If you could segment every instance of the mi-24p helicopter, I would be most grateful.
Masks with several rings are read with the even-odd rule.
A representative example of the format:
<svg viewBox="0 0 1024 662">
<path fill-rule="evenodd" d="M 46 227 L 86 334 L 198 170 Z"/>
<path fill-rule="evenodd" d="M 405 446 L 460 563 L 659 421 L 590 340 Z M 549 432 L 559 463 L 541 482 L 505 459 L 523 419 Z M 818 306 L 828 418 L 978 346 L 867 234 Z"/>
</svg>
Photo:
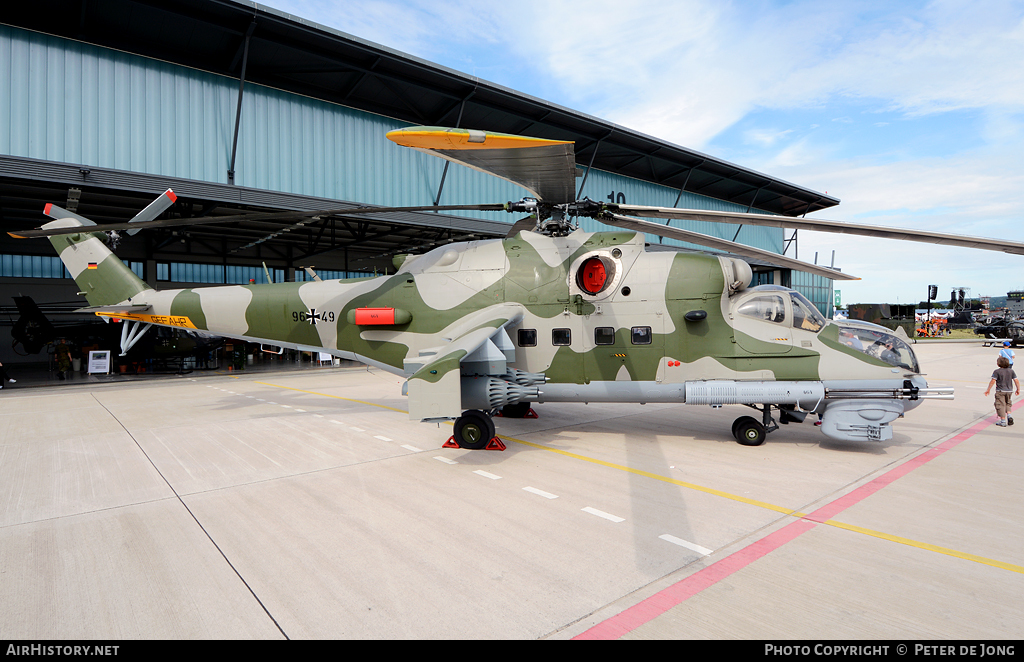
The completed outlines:
<svg viewBox="0 0 1024 662">
<path fill-rule="evenodd" d="M 492 415 L 523 416 L 537 402 L 673 402 L 694 405 L 747 405 L 760 415 L 738 417 L 731 430 L 741 445 L 759 445 L 781 423 L 802 422 L 810 412 L 820 416 L 825 437 L 837 440 L 890 440 L 890 423 L 926 398 L 953 398 L 952 389 L 928 388 L 911 345 L 888 329 L 868 323 L 827 321 L 801 293 L 773 285 L 750 287 L 752 268 L 737 257 L 645 250 L 644 232 L 674 238 L 838 280 L 855 278 L 838 271 L 640 218 L 685 219 L 806 229 L 964 246 L 1024 254 L 1024 243 L 779 216 L 611 204 L 575 199 L 576 168 L 572 143 L 464 129 L 417 127 L 388 132 L 390 140 L 511 181 L 535 196 L 503 204 L 387 208 L 371 207 L 198 219 L 156 219 L 175 197 L 170 190 L 128 223 L 100 225 L 51 204 L 44 213 L 56 220 L 17 236 L 48 236 L 96 315 L 133 320 L 132 338 L 152 325 L 175 326 L 295 349 L 323 352 L 375 366 L 404 377 L 410 418 L 423 421 L 454 420 L 454 440 L 460 448 L 498 447 Z M 140 279 L 107 248 L 113 233 L 144 227 L 428 210 L 471 210 L 524 214 L 505 238 L 449 244 L 419 255 L 397 256 L 395 275 L 343 280 L 225 286 L 156 291 Z M 584 232 L 575 225 L 578 217 L 591 217 L 611 227 L 610 231 Z"/>
</svg>

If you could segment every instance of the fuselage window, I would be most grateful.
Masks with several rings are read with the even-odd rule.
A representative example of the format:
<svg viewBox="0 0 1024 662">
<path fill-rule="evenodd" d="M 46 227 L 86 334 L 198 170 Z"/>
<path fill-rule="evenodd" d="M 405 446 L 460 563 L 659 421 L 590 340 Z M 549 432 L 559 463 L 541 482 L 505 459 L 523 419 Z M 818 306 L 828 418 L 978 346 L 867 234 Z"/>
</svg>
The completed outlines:
<svg viewBox="0 0 1024 662">
<path fill-rule="evenodd" d="M 615 341 L 615 331 L 613 327 L 597 327 L 595 330 L 595 334 L 594 341 L 596 345 L 612 345 Z"/>
<path fill-rule="evenodd" d="M 785 305 L 782 297 L 775 295 L 762 295 L 748 300 L 739 305 L 737 309 L 737 313 L 744 316 L 766 321 L 777 323 L 785 323 L 786 319 L 785 312 Z"/>
<path fill-rule="evenodd" d="M 533 347 L 537 345 L 537 329 L 518 329 L 518 345 L 521 347 Z"/>
<path fill-rule="evenodd" d="M 552 344 L 556 346 L 567 346 L 571 344 L 571 330 L 567 328 L 557 328 L 552 330 Z"/>
<path fill-rule="evenodd" d="M 635 345 L 648 345 L 652 343 L 652 331 L 650 326 L 640 326 L 638 327 L 632 327 L 631 332 L 631 342 Z"/>
</svg>

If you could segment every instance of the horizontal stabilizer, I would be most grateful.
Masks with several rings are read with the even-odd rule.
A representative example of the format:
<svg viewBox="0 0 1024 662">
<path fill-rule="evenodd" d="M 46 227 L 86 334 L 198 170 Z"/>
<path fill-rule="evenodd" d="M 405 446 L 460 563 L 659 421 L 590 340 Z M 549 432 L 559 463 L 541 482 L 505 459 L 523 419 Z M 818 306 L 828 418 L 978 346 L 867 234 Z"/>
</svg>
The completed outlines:
<svg viewBox="0 0 1024 662">
<path fill-rule="evenodd" d="M 86 307 L 74 310 L 75 313 L 96 313 L 115 314 L 119 313 L 124 314 L 132 314 L 141 313 L 150 310 L 153 306 L 140 304 L 141 305 L 115 305 L 93 306 Z"/>
</svg>

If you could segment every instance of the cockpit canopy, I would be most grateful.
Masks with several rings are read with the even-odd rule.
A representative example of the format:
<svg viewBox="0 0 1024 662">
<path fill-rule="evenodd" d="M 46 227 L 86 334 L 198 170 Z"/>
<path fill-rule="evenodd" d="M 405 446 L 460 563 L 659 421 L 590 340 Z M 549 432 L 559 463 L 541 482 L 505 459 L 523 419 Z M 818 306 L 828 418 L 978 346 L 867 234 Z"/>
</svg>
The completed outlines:
<svg viewBox="0 0 1024 662">
<path fill-rule="evenodd" d="M 915 355 L 909 343 L 902 339 L 886 328 L 875 324 L 859 321 L 839 321 L 834 322 L 839 328 L 839 341 L 845 345 L 894 366 L 915 372 L 919 372 L 919 366 Z"/>
<path fill-rule="evenodd" d="M 747 293 L 757 293 L 753 296 L 748 296 L 736 308 L 736 314 L 816 333 L 825 326 L 826 320 L 810 301 L 800 293 L 786 288 L 770 285 L 764 285 L 749 289 Z"/>
</svg>

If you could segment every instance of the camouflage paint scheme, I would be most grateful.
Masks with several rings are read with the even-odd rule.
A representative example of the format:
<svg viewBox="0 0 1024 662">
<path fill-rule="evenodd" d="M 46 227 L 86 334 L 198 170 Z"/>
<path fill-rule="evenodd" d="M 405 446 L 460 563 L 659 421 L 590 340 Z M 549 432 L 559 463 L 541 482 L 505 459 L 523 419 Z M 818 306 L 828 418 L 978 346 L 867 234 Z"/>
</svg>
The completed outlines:
<svg viewBox="0 0 1024 662">
<path fill-rule="evenodd" d="M 643 231 L 670 236 L 684 231 L 623 216 L 614 211 L 669 218 L 695 210 L 598 205 L 590 200 L 575 201 L 576 166 L 572 142 L 440 127 L 412 127 L 388 132 L 387 139 L 514 182 L 535 197 L 492 207 L 531 215 L 513 227 L 534 227 L 504 239 L 453 244 L 396 262 L 397 274 L 372 278 L 156 291 L 134 275 L 106 246 L 107 233 L 88 230 L 93 222 L 50 204 L 43 212 L 55 219 L 43 229 L 73 232 L 47 235 L 96 314 L 138 322 L 121 343 L 126 346 L 142 324 L 185 327 L 224 336 L 353 359 L 405 376 L 410 418 L 422 420 L 455 419 L 455 436 L 462 447 L 483 448 L 495 431 L 488 413 L 503 408 L 518 416 L 530 402 L 683 402 L 687 404 L 745 404 L 761 412 L 762 421 L 743 416 L 732 425 L 739 443 L 758 446 L 776 426 L 770 412 L 778 408 L 781 422 L 802 421 L 808 411 L 820 415 L 824 435 L 841 440 L 884 440 L 892 437 L 890 423 L 925 397 L 950 397 L 927 388 L 910 345 L 875 324 L 827 322 L 800 293 L 774 286 L 747 287 L 753 275 L 748 264 L 733 257 L 645 250 Z M 619 230 L 591 233 L 573 229 L 569 216 L 589 215 Z M 176 198 L 170 189 L 128 223 L 152 220 Z M 780 263 L 817 273 L 818 267 L 771 254 Z M 764 251 L 726 241 L 726 249 L 746 256 Z"/>
<path fill-rule="evenodd" d="M 124 311 L 102 310 L 100 314 L 168 326 L 192 328 L 230 337 L 331 354 L 358 360 L 409 378 L 410 416 L 422 419 L 458 417 L 464 410 L 460 395 L 462 361 L 504 328 L 515 347 L 507 366 L 547 376 L 538 401 L 554 386 L 628 382 L 672 385 L 701 380 L 820 382 L 826 380 L 901 380 L 915 375 L 841 344 L 833 322 L 816 332 L 735 314 L 737 306 L 760 291 L 727 287 L 739 268 L 733 259 L 699 254 L 645 251 L 644 236 L 628 231 L 590 233 L 578 231 L 562 238 L 524 231 L 511 238 L 453 244 L 405 260 L 396 274 L 371 278 L 260 285 L 239 285 L 156 291 L 139 279 L 105 246 L 103 233 L 83 233 L 50 237 L 91 306 L 125 306 Z M 592 296 L 581 288 L 575 277 L 584 260 L 599 255 L 609 267 L 605 289 Z M 408 313 L 406 323 L 390 325 L 356 325 L 355 309 L 391 308 Z M 651 327 L 650 344 L 632 345 L 631 328 Z M 536 329 L 537 346 L 519 347 L 517 330 Z M 595 345 L 596 327 L 614 329 L 613 345 Z M 553 329 L 569 329 L 569 345 L 552 345 Z M 704 319 L 688 322 L 683 317 L 690 311 L 705 311 Z M 47 224 L 78 224 L 79 220 L 67 218 Z M 621 400 L 635 399 L 620 388 Z"/>
</svg>

